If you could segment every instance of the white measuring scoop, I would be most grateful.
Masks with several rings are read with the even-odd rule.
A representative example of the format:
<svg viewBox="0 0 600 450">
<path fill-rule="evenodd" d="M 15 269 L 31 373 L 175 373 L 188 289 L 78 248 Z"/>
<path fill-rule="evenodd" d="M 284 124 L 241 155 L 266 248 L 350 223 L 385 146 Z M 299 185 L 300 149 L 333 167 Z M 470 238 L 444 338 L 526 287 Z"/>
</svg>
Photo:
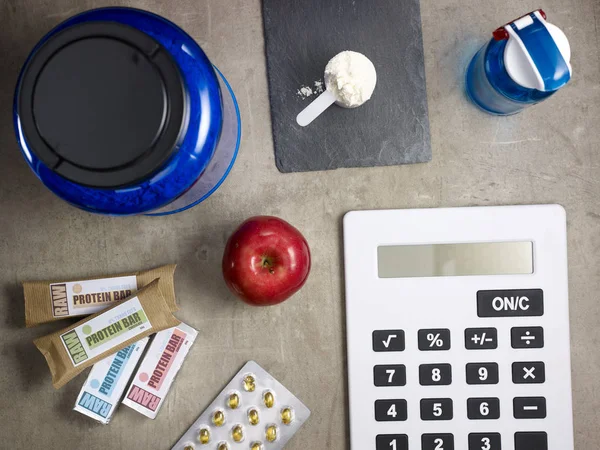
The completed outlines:
<svg viewBox="0 0 600 450">
<path fill-rule="evenodd" d="M 319 116 L 337 100 L 333 93 L 328 90 L 326 90 L 321 94 L 304 109 L 297 116 L 296 120 L 298 124 L 303 127 L 307 126 Z"/>
<path fill-rule="evenodd" d="M 354 108 L 359 106 L 370 99 L 376 84 L 377 77 L 375 68 L 372 62 L 363 54 L 351 51 L 343 51 L 330 60 L 325 69 L 325 80 L 326 90 L 297 115 L 296 120 L 299 126 L 306 127 L 334 103 L 346 108 Z"/>
</svg>

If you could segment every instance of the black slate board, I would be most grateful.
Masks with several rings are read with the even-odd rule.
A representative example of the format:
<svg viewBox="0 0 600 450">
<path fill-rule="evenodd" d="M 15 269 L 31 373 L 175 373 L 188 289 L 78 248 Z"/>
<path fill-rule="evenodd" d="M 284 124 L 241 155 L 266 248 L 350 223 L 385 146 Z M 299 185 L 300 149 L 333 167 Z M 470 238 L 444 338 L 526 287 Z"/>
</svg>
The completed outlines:
<svg viewBox="0 0 600 450">
<path fill-rule="evenodd" d="M 431 160 L 431 153 L 419 0 L 263 0 L 263 11 L 270 99 L 276 163 L 281 172 L 297 172 L 333 169 L 343 167 L 365 167 L 426 162 Z M 295 121 L 297 114 L 317 96 L 304 99 L 297 92 L 302 85 L 314 85 L 315 80 L 322 80 L 325 66 L 331 57 L 343 50 L 351 50 L 363 53 L 372 60 L 379 78 L 372 99 L 357 109 L 345 109 L 334 105 L 307 127 L 300 127 Z"/>
</svg>

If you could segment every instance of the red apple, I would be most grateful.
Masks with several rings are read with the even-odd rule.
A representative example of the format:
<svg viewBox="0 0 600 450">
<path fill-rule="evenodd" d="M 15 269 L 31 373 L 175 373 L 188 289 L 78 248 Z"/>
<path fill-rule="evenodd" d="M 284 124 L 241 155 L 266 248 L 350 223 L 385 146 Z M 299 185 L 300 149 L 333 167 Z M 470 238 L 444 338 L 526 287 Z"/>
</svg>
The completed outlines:
<svg viewBox="0 0 600 450">
<path fill-rule="evenodd" d="M 303 286 L 309 274 L 311 264 L 309 247 L 303 235 L 295 228 L 284 220 L 270 216 L 256 216 L 248 219 L 240 225 L 227 242 L 223 257 L 222 266 L 224 278 L 231 291 L 248 304 L 262 306 L 278 304 L 289 298 Z"/>
</svg>

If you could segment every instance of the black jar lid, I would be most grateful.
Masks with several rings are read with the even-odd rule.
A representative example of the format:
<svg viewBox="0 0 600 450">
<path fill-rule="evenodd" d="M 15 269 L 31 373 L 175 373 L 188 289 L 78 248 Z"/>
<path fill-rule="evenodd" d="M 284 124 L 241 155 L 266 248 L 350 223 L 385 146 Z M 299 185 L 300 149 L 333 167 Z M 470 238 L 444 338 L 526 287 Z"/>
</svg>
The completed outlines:
<svg viewBox="0 0 600 450">
<path fill-rule="evenodd" d="M 172 57 L 164 47 L 148 35 L 132 27 L 115 22 L 89 22 L 69 27 L 52 36 L 34 52 L 24 69 L 17 95 L 17 106 L 23 134 L 29 150 L 54 172 L 75 183 L 96 188 L 115 188 L 130 185 L 145 179 L 161 167 L 173 152 L 185 125 L 186 94 L 183 79 Z"/>
</svg>

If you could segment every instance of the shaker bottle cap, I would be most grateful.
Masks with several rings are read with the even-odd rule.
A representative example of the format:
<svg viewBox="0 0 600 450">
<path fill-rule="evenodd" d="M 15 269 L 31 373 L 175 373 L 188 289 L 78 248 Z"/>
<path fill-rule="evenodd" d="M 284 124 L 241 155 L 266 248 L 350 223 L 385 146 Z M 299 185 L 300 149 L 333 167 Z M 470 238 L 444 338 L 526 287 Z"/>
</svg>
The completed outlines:
<svg viewBox="0 0 600 450">
<path fill-rule="evenodd" d="M 509 76 L 518 84 L 527 88 L 547 92 L 558 90 L 569 81 L 572 71 L 570 60 L 571 51 L 567 37 L 559 28 L 545 21 L 546 16 L 542 10 L 537 10 L 522 17 L 500 28 L 493 33 L 496 40 L 508 39 L 504 54 L 504 63 Z"/>
<path fill-rule="evenodd" d="M 129 185 L 151 176 L 172 154 L 185 130 L 186 118 L 186 91 L 182 77 L 170 54 L 156 41 L 148 35 L 132 27 L 115 22 L 89 22 L 69 27 L 47 39 L 36 49 L 24 68 L 16 103 L 22 133 L 28 145 L 28 151 L 34 154 L 51 170 L 69 180 L 82 185 L 100 188 L 115 188 Z"/>
</svg>

